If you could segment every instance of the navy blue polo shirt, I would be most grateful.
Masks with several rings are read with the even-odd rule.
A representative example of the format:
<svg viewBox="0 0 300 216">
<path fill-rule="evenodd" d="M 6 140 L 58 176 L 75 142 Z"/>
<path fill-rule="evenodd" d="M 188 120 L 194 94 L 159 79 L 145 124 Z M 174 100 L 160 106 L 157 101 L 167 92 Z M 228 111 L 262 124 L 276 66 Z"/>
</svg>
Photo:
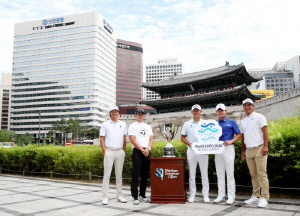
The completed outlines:
<svg viewBox="0 0 300 216">
<path fill-rule="evenodd" d="M 234 134 L 236 134 L 240 133 L 240 130 L 237 124 L 234 120 L 230 119 L 227 117 L 226 116 L 224 120 L 218 120 L 219 125 L 222 127 L 222 135 L 219 139 L 220 141 L 224 141 L 228 140 L 229 141 L 233 139 L 234 138 Z M 232 144 L 234 144 L 233 142 Z"/>
</svg>

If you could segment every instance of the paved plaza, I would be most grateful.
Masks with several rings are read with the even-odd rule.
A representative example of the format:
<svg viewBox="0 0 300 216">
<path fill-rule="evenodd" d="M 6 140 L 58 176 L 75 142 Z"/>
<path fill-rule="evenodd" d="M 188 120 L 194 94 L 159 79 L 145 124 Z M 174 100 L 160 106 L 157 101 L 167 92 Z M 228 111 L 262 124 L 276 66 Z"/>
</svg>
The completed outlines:
<svg viewBox="0 0 300 216">
<path fill-rule="evenodd" d="M 300 200 L 271 199 L 268 207 L 264 209 L 260 209 L 253 205 L 244 205 L 243 201 L 247 197 L 237 197 L 237 202 L 233 205 L 207 203 L 203 203 L 202 197 L 197 193 L 196 203 L 176 204 L 161 204 L 141 203 L 138 205 L 133 205 L 129 187 L 125 187 L 123 192 L 128 201 L 127 203 L 120 203 L 116 201 L 115 194 L 115 187 L 111 186 L 109 204 L 105 206 L 101 204 L 102 199 L 101 184 L 95 184 L 75 182 L 38 178 L 8 175 L 0 174 L 0 216 L 23 215 L 50 215 L 57 216 L 61 215 L 68 216 L 115 215 L 160 215 L 164 216 L 187 215 L 191 216 L 200 215 L 257 215 L 294 215 L 300 216 Z M 212 195 L 211 200 L 216 197 Z M 148 190 L 147 195 L 151 194 Z"/>
</svg>

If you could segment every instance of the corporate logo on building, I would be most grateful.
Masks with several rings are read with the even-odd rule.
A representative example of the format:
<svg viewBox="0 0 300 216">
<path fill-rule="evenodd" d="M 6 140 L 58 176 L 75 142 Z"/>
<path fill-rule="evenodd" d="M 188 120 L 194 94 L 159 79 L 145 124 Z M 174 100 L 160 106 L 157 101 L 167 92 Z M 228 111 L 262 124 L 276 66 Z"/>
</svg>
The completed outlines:
<svg viewBox="0 0 300 216">
<path fill-rule="evenodd" d="M 174 179 L 178 178 L 179 174 L 179 171 L 178 170 L 170 169 L 156 168 L 156 172 L 155 174 L 156 176 L 161 178 L 162 182 L 163 180 L 163 176 L 167 176 L 170 179 Z"/>
<path fill-rule="evenodd" d="M 118 43 L 117 46 L 119 48 L 126 49 L 130 50 L 130 46 L 128 45 Z"/>
<path fill-rule="evenodd" d="M 64 18 L 62 17 L 60 18 L 46 19 L 43 20 L 43 25 L 52 24 L 60 23 L 64 22 Z"/>
<path fill-rule="evenodd" d="M 113 29 L 108 22 L 104 19 L 103 22 L 105 28 L 111 33 L 113 32 Z"/>
</svg>

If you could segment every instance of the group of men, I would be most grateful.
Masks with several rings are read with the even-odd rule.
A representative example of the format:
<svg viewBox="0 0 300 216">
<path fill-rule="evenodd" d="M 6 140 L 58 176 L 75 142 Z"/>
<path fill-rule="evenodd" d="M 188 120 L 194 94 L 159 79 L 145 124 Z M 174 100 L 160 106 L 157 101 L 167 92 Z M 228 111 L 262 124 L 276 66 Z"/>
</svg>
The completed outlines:
<svg viewBox="0 0 300 216">
<path fill-rule="evenodd" d="M 218 182 L 218 197 L 212 202 L 217 203 L 225 201 L 226 192 L 225 173 L 227 178 L 227 197 L 226 204 L 230 205 L 235 202 L 235 194 L 236 190 L 234 174 L 234 170 L 235 152 L 234 143 L 241 139 L 242 146 L 241 153 L 242 160 L 246 160 L 251 176 L 253 191 L 251 198 L 243 202 L 246 204 L 256 204 L 260 207 L 267 207 L 269 198 L 269 185 L 267 173 L 268 137 L 268 131 L 266 118 L 261 114 L 254 112 L 255 107 L 253 101 L 248 98 L 243 101 L 243 109 L 246 116 L 241 122 L 241 131 L 236 122 L 226 116 L 227 110 L 225 104 L 218 104 L 216 107 L 216 113 L 218 117 L 218 122 L 222 130 L 222 135 L 220 139 L 225 147 L 224 151 L 220 154 L 215 154 L 215 164 Z M 118 119 L 119 112 L 118 107 L 114 106 L 110 108 L 110 119 L 102 124 L 100 132 L 100 141 L 104 158 L 103 197 L 102 205 L 108 205 L 108 199 L 109 181 L 113 164 L 115 164 L 115 170 L 117 193 L 117 201 L 126 203 L 127 201 L 122 194 L 122 172 L 126 150 L 126 124 Z M 140 201 L 145 202 L 150 201 L 146 196 L 146 190 L 148 174 L 150 166 L 151 150 L 153 143 L 153 133 L 150 125 L 144 123 L 145 112 L 142 108 L 138 108 L 135 113 L 136 121 L 129 126 L 128 131 L 129 139 L 133 146 L 132 161 L 132 171 L 131 194 L 133 198 L 133 204 L 139 204 Z M 202 110 L 200 105 L 196 104 L 191 107 L 192 119 L 184 123 L 181 133 L 181 139 L 183 143 L 187 145 L 187 158 L 189 170 L 189 195 L 188 202 L 195 202 L 196 186 L 195 181 L 197 165 L 199 164 L 201 174 L 202 186 L 202 193 L 204 202 L 210 202 L 209 193 L 208 162 L 208 155 L 202 154 L 196 154 L 192 148 L 192 143 L 198 141 L 194 133 L 196 127 L 202 121 L 201 116 Z M 138 191 L 138 178 L 141 178 L 140 188 Z"/>
</svg>

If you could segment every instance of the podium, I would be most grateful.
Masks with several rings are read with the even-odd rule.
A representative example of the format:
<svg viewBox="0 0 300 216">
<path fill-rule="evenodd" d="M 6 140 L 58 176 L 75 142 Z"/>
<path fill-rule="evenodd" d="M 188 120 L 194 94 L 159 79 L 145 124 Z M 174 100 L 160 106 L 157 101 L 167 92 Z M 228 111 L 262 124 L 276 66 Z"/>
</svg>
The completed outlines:
<svg viewBox="0 0 300 216">
<path fill-rule="evenodd" d="M 151 199 L 150 203 L 179 203 L 186 204 L 185 176 L 185 164 L 186 158 L 179 158 L 174 157 L 174 158 L 150 158 L 151 164 Z"/>
</svg>

